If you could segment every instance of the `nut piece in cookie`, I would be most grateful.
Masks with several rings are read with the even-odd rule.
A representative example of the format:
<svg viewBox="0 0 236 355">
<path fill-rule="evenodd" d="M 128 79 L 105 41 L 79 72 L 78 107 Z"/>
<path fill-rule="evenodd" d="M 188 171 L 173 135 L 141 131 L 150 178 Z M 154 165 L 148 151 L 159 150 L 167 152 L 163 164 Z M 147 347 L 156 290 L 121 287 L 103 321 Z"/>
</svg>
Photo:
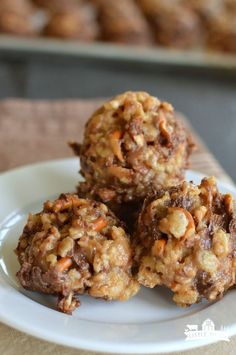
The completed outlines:
<svg viewBox="0 0 236 355">
<path fill-rule="evenodd" d="M 79 306 L 78 294 L 88 294 L 93 297 L 109 300 L 127 300 L 139 291 L 139 283 L 133 279 L 131 274 L 132 252 L 129 238 L 118 219 L 108 209 L 104 204 L 90 200 L 82 199 L 75 195 L 69 194 L 62 194 L 56 201 L 47 201 L 44 205 L 43 211 L 34 215 L 30 214 L 26 225 L 20 238 L 16 251 L 20 265 L 20 269 L 17 274 L 19 281 L 24 288 L 48 294 L 55 294 L 58 298 L 58 309 L 63 312 L 71 314 L 74 309 Z"/>
</svg>

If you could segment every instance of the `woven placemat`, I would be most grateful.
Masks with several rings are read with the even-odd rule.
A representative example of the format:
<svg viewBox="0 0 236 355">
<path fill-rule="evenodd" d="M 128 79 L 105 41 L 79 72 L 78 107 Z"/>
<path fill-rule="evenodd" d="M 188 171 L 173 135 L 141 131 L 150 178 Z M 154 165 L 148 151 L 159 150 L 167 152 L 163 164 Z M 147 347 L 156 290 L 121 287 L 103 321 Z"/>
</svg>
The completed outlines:
<svg viewBox="0 0 236 355">
<path fill-rule="evenodd" d="M 70 100 L 50 101 L 0 100 L 0 171 L 7 170 L 22 165 L 40 161 L 71 156 L 72 154 L 66 143 L 70 140 L 80 141 L 82 137 L 85 123 L 90 114 L 101 104 L 101 100 Z M 232 181 L 206 147 L 190 126 L 194 139 L 197 144 L 198 148 L 192 157 L 192 169 L 199 171 L 208 175 L 214 175 L 223 181 L 232 182 Z M 180 115 L 188 127 L 187 119 Z"/>
<path fill-rule="evenodd" d="M 100 104 L 102 100 L 71 100 L 49 101 L 32 101 L 11 99 L 0 101 L 0 171 L 4 171 L 22 165 L 44 160 L 47 160 L 72 156 L 72 153 L 65 142 L 71 140 L 81 140 L 83 133 L 84 124 L 88 117 Z M 0 355 L 41 355 L 52 354 L 54 355 L 93 354 L 89 352 L 72 349 L 42 341 L 12 329 L 0 323 Z M 181 114 L 180 116 L 188 127 L 192 131 L 194 139 L 198 147 L 192 158 L 192 169 L 199 171 L 207 175 L 214 175 L 221 180 L 232 184 L 232 181 L 193 130 L 186 119 Z M 187 353 L 192 355 L 211 354 L 234 354 L 236 346 L 236 337 L 226 344 L 222 342 L 216 345 L 212 345 L 198 350 L 188 351 Z"/>
</svg>

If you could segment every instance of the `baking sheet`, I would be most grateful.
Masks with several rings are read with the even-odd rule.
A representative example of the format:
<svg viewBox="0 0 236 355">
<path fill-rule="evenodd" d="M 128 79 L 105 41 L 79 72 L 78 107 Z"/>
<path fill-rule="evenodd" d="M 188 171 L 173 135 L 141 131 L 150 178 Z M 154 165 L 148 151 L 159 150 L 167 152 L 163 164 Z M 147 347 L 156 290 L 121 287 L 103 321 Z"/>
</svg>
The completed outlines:
<svg viewBox="0 0 236 355">
<path fill-rule="evenodd" d="M 84 43 L 77 41 L 42 38 L 35 37 L 31 38 L 16 37 L 7 35 L 0 35 L 0 54 L 43 54 L 62 55 L 78 57 L 95 58 L 124 61 L 133 61 L 138 62 L 163 64 L 168 65 L 192 67 L 209 68 L 216 68 L 236 71 L 236 55 L 232 55 L 210 52 L 201 49 L 191 50 L 177 50 L 161 48 L 151 48 L 130 46 L 118 45 L 107 43 L 98 42 L 94 43 Z"/>
</svg>

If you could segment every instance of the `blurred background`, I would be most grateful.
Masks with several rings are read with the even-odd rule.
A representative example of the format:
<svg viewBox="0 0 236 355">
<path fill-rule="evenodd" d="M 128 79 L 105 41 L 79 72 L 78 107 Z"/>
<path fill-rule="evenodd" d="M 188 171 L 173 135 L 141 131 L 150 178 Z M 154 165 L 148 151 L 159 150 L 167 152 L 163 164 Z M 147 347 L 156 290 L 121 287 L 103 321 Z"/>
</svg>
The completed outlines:
<svg viewBox="0 0 236 355">
<path fill-rule="evenodd" d="M 177 110 L 183 112 L 229 174 L 236 181 L 235 151 L 236 147 L 236 0 L 83 0 L 0 0 L 0 99 L 12 97 L 35 99 L 66 99 L 108 97 L 126 90 L 144 90 L 154 95 L 171 102 Z"/>
</svg>

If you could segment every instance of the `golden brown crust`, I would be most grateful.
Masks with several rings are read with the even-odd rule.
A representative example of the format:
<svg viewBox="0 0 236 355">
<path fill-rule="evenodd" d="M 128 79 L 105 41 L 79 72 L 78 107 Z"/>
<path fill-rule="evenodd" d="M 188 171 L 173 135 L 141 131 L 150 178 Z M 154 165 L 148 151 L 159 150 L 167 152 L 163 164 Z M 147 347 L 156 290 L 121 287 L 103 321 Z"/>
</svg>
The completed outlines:
<svg viewBox="0 0 236 355">
<path fill-rule="evenodd" d="M 189 136 L 180 122 L 175 119 L 173 108 L 169 103 L 160 101 L 144 92 L 127 92 L 106 103 L 94 113 L 87 123 L 83 142 L 81 146 L 73 145 L 74 150 L 79 153 L 81 164 L 81 173 L 87 182 L 82 186 L 105 202 L 112 201 L 118 203 L 141 200 L 149 193 L 162 187 L 175 185 L 183 181 L 184 170 L 188 163 L 188 158 L 193 146 Z"/>
<path fill-rule="evenodd" d="M 184 182 L 181 186 L 160 190 L 157 195 L 148 198 L 139 217 L 137 230 L 134 241 L 136 249 L 135 263 L 138 268 L 137 278 L 140 283 L 148 287 L 164 284 L 174 292 L 174 301 L 181 306 L 187 306 L 199 302 L 203 297 L 211 301 L 223 296 L 228 289 L 235 284 L 236 254 L 236 219 L 234 202 L 232 196 L 228 194 L 224 195 L 220 194 L 213 178 L 204 178 L 199 186 Z"/>
<path fill-rule="evenodd" d="M 22 286 L 28 289 L 58 296 L 58 309 L 66 313 L 70 313 L 79 305 L 78 294 L 87 293 L 94 297 L 110 300 L 126 300 L 134 295 L 139 289 L 137 281 L 133 280 L 131 273 L 132 255 L 129 238 L 118 219 L 111 213 L 105 205 L 94 201 L 79 198 L 75 195 L 64 194 L 54 201 L 47 201 L 44 205 L 43 211 L 35 215 L 30 215 L 19 241 L 16 251 L 21 267 L 17 274 Z"/>
</svg>

